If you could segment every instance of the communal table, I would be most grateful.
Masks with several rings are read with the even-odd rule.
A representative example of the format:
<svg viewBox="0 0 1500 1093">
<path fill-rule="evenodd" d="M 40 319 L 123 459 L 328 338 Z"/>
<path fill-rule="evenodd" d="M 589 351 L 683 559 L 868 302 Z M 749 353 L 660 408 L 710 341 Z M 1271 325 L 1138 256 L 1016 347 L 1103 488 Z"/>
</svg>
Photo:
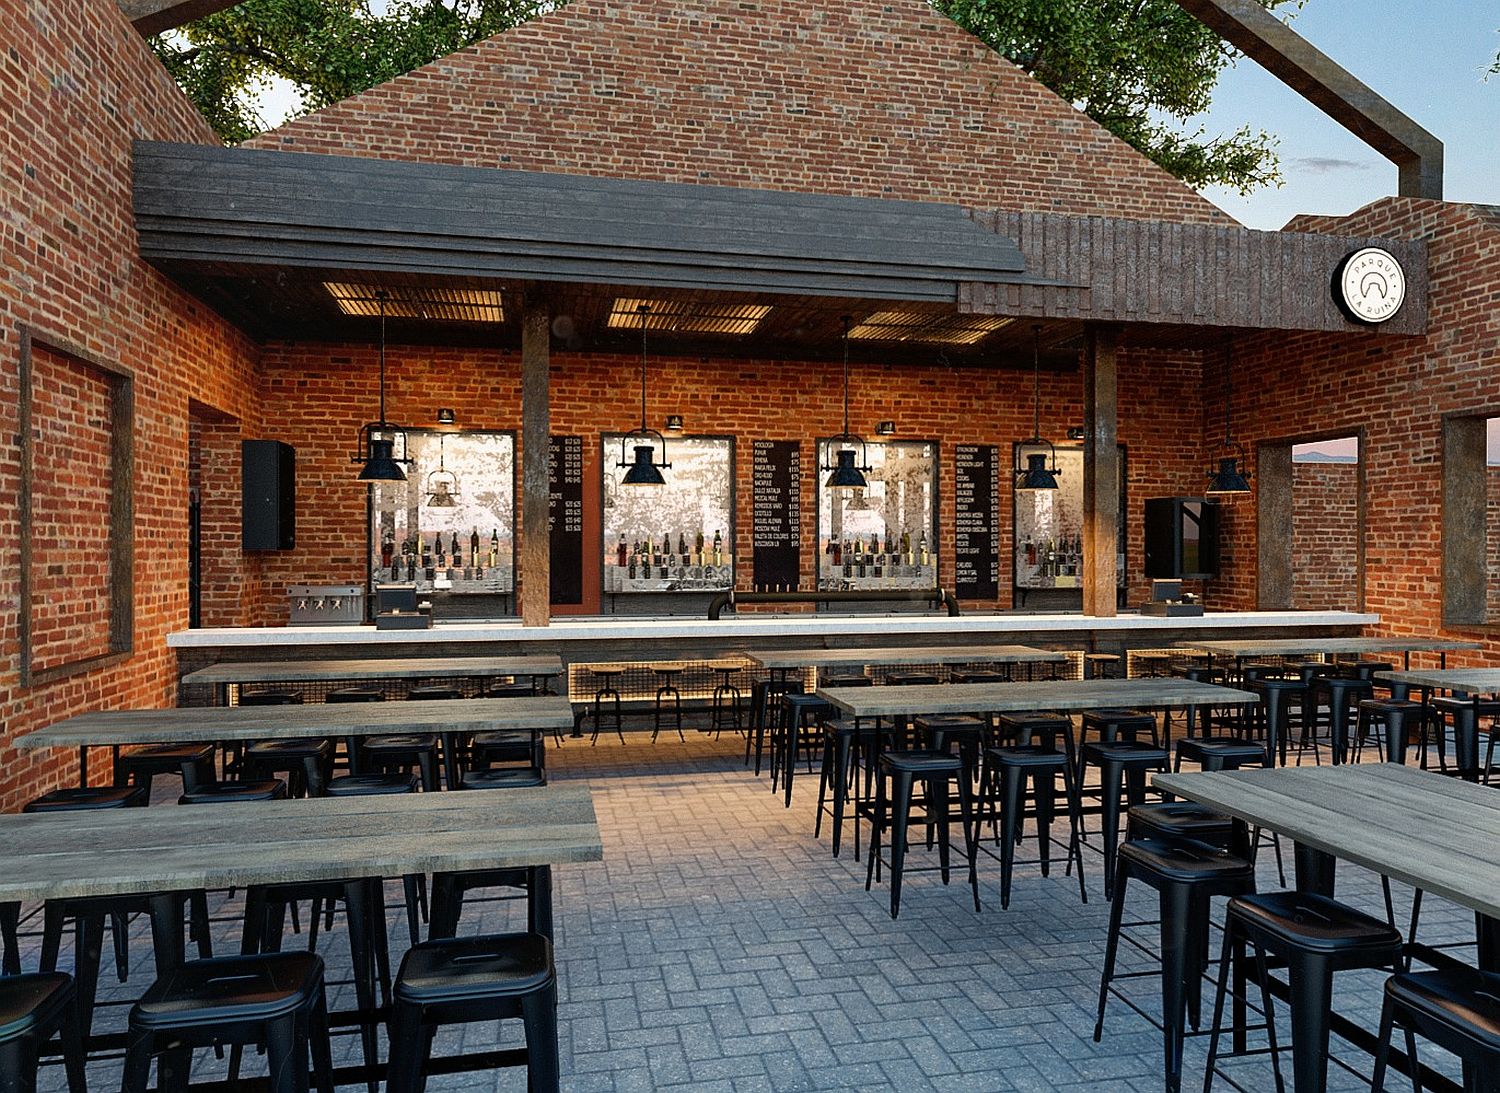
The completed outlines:
<svg viewBox="0 0 1500 1093">
<path fill-rule="evenodd" d="M 1500 972 L 1500 862 L 1493 850 L 1500 842 L 1500 794 L 1486 787 L 1395 764 L 1239 770 L 1234 772 L 1155 775 L 1155 787 L 1226 813 L 1243 823 L 1289 836 L 1296 844 L 1297 889 L 1333 895 L 1336 861 L 1348 861 L 1452 901 L 1475 912 L 1479 965 Z M 1373 1047 L 1373 1037 L 1353 1024 L 1336 1022 L 1333 1030 L 1360 1047 Z M 1452 961 L 1423 945 L 1411 949 L 1429 964 Z M 1424 1088 L 1456 1088 L 1428 1077 Z"/>
<path fill-rule="evenodd" d="M 1116 679 L 1019 682 L 991 684 L 954 684 L 818 689 L 817 696 L 855 718 L 893 717 L 974 713 L 999 713 L 1044 710 L 1075 712 L 1101 709 L 1247 705 L 1259 703 L 1259 696 L 1250 691 L 1176 678 Z"/>
<path fill-rule="evenodd" d="M 1204 654 L 1211 660 L 1215 656 L 1233 657 L 1238 663 L 1253 657 L 1328 654 L 1357 654 L 1402 653 L 1409 668 L 1411 652 L 1439 652 L 1441 663 L 1446 665 L 1446 652 L 1482 648 L 1478 642 L 1448 639 L 1390 636 L 1386 637 L 1312 637 L 1289 639 L 1239 639 L 1178 642 L 1177 648 Z"/>
<path fill-rule="evenodd" d="M 921 665 L 1062 663 L 1068 660 L 1067 653 L 1019 645 L 986 646 L 971 645 L 967 646 L 843 649 L 807 648 L 753 651 L 744 654 L 746 659 L 774 674 L 809 668 Z"/>
<path fill-rule="evenodd" d="M 86 785 L 88 748 L 144 744 L 267 740 L 321 737 L 425 733 L 442 734 L 447 742 L 457 733 L 505 730 L 561 731 L 572 726 L 572 707 L 564 696 L 537 696 L 502 699 L 467 699 L 408 702 L 335 703 L 261 707 L 214 707 L 97 711 L 78 715 L 17 737 L 13 742 L 16 748 L 78 747 L 80 762 L 80 786 Z M 451 747 L 445 749 L 451 785 L 455 776 Z"/>
<path fill-rule="evenodd" d="M 184 960 L 183 903 L 190 891 L 292 883 L 347 882 L 351 925 L 360 919 L 361 889 L 368 880 L 430 872 L 524 869 L 531 875 L 535 929 L 551 936 L 551 866 L 602 860 L 602 844 L 590 793 L 586 786 L 554 786 L 503 791 L 275 801 L 221 808 L 164 808 L 0 816 L 0 903 L 131 895 L 149 896 L 156 969 L 164 975 Z M 525 1051 L 505 1051 L 459 1059 L 434 1060 L 433 1071 L 521 1065 Z M 371 1036 L 378 1013 L 371 990 L 361 989 L 359 1021 Z M 382 1076 L 366 1067 L 336 1073 L 337 1084 L 373 1081 Z M 370 938 L 356 938 L 356 963 L 368 958 Z"/>
<path fill-rule="evenodd" d="M 187 674 L 180 679 L 180 684 L 216 686 L 221 705 L 227 705 L 227 686 L 253 683 L 310 683 L 451 678 L 528 677 L 534 684 L 562 675 L 564 668 L 558 656 L 509 656 L 497 657 L 350 659 L 219 663 Z"/>
<path fill-rule="evenodd" d="M 1470 781 L 1477 777 L 1479 766 L 1479 705 L 1484 696 L 1500 694 L 1500 669 L 1479 668 L 1395 671 L 1377 674 L 1376 678 L 1398 686 L 1452 691 L 1472 695 L 1474 704 L 1471 717 L 1455 719 L 1455 745 L 1459 769 Z M 1398 749 L 1390 747 L 1388 742 L 1387 753 L 1393 759 L 1397 759 Z M 1404 762 L 1404 742 L 1399 754 Z"/>
</svg>

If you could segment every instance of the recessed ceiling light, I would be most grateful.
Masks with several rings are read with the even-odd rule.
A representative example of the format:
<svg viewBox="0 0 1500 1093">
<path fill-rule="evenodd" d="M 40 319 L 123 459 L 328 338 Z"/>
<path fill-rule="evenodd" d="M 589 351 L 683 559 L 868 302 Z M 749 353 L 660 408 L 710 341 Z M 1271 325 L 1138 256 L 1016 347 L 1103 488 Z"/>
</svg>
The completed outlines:
<svg viewBox="0 0 1500 1093">
<path fill-rule="evenodd" d="M 655 330 L 730 336 L 745 336 L 753 333 L 772 308 L 767 305 L 705 303 L 697 301 L 614 298 L 607 323 L 608 327 L 619 329 L 640 329 L 643 320 L 641 307 L 649 308 L 644 317 L 647 330 Z"/>
<path fill-rule="evenodd" d="M 892 311 L 882 311 L 871 314 L 849 331 L 849 338 L 859 340 L 897 342 L 912 341 L 916 342 L 961 345 L 975 344 L 1012 322 L 1009 317 Z"/>
<path fill-rule="evenodd" d="M 499 290 L 462 287 L 430 286 L 407 286 L 377 290 L 375 286 L 325 281 L 324 286 L 336 302 L 343 314 L 353 316 L 374 316 L 378 314 L 377 291 L 386 291 L 385 311 L 386 317 L 460 322 L 501 323 L 505 318 L 502 295 Z"/>
</svg>

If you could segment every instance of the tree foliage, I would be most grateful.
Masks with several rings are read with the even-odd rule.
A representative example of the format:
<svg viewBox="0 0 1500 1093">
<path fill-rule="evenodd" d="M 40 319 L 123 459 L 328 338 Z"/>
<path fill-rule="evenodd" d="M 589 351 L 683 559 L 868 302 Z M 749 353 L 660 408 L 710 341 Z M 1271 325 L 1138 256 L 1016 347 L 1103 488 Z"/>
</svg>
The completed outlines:
<svg viewBox="0 0 1500 1093">
<path fill-rule="evenodd" d="M 1219 137 L 1189 128 L 1191 118 L 1205 110 L 1220 74 L 1235 53 L 1172 0 L 931 0 L 935 7 L 1175 175 L 1193 186 L 1220 184 L 1245 192 L 1280 179 L 1273 136 L 1247 127 Z M 224 140 L 234 144 L 268 128 L 259 111 L 270 78 L 286 80 L 300 93 L 303 110 L 319 109 L 562 5 L 563 0 L 372 0 L 248 0 L 152 40 L 158 55 Z M 1292 0 L 1260 0 L 1272 8 Z"/>
<path fill-rule="evenodd" d="M 1195 187 L 1221 184 L 1243 193 L 1281 180 L 1273 135 L 1246 125 L 1227 135 L 1211 136 L 1202 128 L 1186 128 L 1208 105 L 1220 75 L 1237 53 L 1173 0 L 933 0 L 934 6 L 1172 174 Z M 1259 0 L 1271 9 L 1291 0 Z"/>
<path fill-rule="evenodd" d="M 152 46 L 167 68 L 226 143 L 237 143 L 269 128 L 261 113 L 262 97 L 271 77 L 287 80 L 299 92 L 304 111 L 322 108 L 558 7 L 561 0 L 393 0 L 377 9 L 366 0 L 246 0 L 239 4 L 152 39 Z"/>
</svg>

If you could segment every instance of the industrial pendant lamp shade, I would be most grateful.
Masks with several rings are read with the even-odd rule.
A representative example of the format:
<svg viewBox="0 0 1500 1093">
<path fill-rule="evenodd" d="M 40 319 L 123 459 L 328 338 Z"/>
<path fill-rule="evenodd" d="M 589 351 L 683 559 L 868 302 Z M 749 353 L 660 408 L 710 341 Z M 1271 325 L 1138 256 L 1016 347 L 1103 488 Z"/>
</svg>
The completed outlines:
<svg viewBox="0 0 1500 1093">
<path fill-rule="evenodd" d="M 1233 365 L 1230 347 L 1226 344 L 1225 352 L 1226 372 L 1224 417 L 1225 430 L 1216 467 L 1211 465 L 1207 472 L 1209 484 L 1205 491 L 1206 496 L 1219 500 L 1233 501 L 1250 495 L 1252 491 L 1249 482 L 1248 457 L 1244 445 L 1232 440 L 1231 427 L 1233 384 Z"/>
<path fill-rule="evenodd" d="M 456 474 L 445 467 L 445 448 L 446 434 L 439 434 L 440 448 L 440 467 L 428 474 L 425 489 L 428 507 L 451 508 L 456 506 L 456 499 L 459 493 L 459 482 Z"/>
<path fill-rule="evenodd" d="M 851 433 L 849 426 L 849 335 L 852 318 L 847 315 L 843 317 L 843 431 L 830 440 L 830 460 L 822 468 L 830 473 L 825 483 L 827 488 L 842 491 L 861 491 L 868 487 L 866 475 L 871 469 L 868 464 L 867 447 L 863 439 Z M 859 446 L 859 460 L 856 464 L 854 447 Z"/>
<path fill-rule="evenodd" d="M 636 309 L 640 319 L 641 335 L 640 395 L 641 411 L 639 427 L 622 437 L 620 456 L 617 467 L 626 471 L 620 480 L 620 485 L 637 486 L 661 486 L 666 483 L 662 471 L 671 467 L 666 458 L 667 452 L 665 438 L 661 432 L 650 428 L 647 423 L 647 331 L 650 306 L 643 304 Z M 660 463 L 655 462 L 655 447 L 660 444 L 662 458 Z M 631 460 L 626 459 L 626 445 L 631 446 L 634 454 Z"/>
<path fill-rule="evenodd" d="M 361 426 L 358 453 L 351 457 L 351 463 L 362 464 L 357 480 L 369 482 L 406 482 L 407 476 L 401 464 L 412 462 L 406 455 L 405 432 L 386 420 L 385 379 L 385 351 L 386 347 L 385 310 L 386 293 L 379 289 L 375 294 L 379 307 L 379 420 Z M 399 459 L 395 454 L 395 436 L 401 436 L 403 444 L 403 454 Z"/>
<path fill-rule="evenodd" d="M 1017 447 L 1013 473 L 1016 482 L 1015 489 L 1021 491 L 1036 491 L 1055 490 L 1059 488 L 1057 477 L 1061 472 L 1057 465 L 1055 445 L 1040 436 L 1040 326 L 1036 324 L 1033 328 L 1034 342 L 1034 418 L 1033 435 L 1021 441 Z M 1038 448 L 1044 445 L 1050 453 L 1032 452 L 1026 454 L 1026 465 L 1023 469 L 1019 464 L 1022 451 L 1028 448 Z"/>
</svg>

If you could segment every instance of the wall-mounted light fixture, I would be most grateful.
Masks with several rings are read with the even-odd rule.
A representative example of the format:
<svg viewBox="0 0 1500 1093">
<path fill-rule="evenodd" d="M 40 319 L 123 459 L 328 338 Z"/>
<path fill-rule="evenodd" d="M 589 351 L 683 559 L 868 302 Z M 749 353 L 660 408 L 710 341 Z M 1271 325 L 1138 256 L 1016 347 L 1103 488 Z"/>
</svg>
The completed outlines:
<svg viewBox="0 0 1500 1093">
<path fill-rule="evenodd" d="M 683 416 L 676 414 L 666 416 L 665 429 L 672 432 L 682 432 L 684 428 Z"/>
<path fill-rule="evenodd" d="M 454 409 L 450 408 L 440 408 L 437 412 L 437 421 L 439 425 L 451 426 L 456 424 L 456 414 Z"/>
<path fill-rule="evenodd" d="M 894 421 L 890 420 L 883 420 L 878 423 L 876 427 L 876 434 L 880 436 L 887 437 L 895 435 L 896 431 L 896 426 Z"/>
</svg>

